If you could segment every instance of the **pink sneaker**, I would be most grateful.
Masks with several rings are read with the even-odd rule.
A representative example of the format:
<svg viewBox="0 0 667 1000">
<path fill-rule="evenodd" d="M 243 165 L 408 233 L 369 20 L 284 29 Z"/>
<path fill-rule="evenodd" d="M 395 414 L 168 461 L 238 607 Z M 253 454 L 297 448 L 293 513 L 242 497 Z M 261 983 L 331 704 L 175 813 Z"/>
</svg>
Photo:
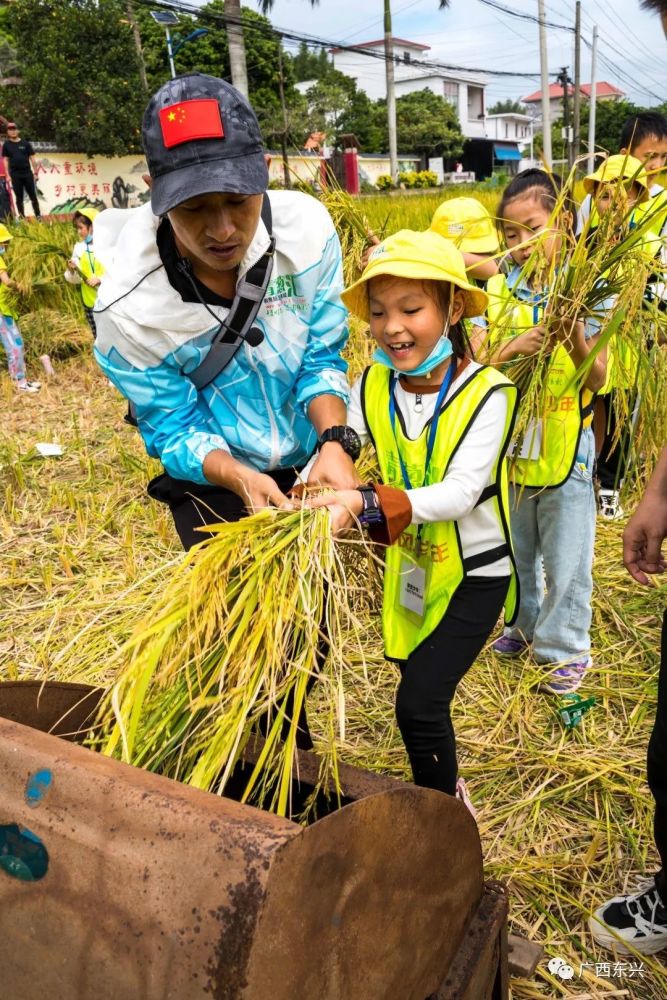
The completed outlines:
<svg viewBox="0 0 667 1000">
<path fill-rule="evenodd" d="M 574 661 L 547 672 L 545 680 L 540 683 L 539 689 L 546 692 L 557 695 L 566 694 L 576 691 L 582 683 L 586 673 L 592 664 L 592 659 L 588 657 L 581 661 Z"/>
<path fill-rule="evenodd" d="M 500 655 L 511 657 L 518 656 L 527 649 L 529 644 L 525 640 L 515 639 L 507 635 L 503 635 L 493 642 L 492 649 Z"/>
</svg>

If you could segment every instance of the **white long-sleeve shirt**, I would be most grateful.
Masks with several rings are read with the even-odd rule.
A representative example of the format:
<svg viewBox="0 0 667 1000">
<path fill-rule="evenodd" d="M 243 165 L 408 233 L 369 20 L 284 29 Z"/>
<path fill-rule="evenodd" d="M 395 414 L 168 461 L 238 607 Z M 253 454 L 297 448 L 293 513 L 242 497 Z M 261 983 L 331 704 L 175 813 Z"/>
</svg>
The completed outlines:
<svg viewBox="0 0 667 1000">
<path fill-rule="evenodd" d="M 490 504 L 475 505 L 484 489 L 494 484 L 492 471 L 503 442 L 507 415 L 507 397 L 502 391 L 490 394 L 476 415 L 451 461 L 444 479 L 440 483 L 408 490 L 407 494 L 412 506 L 412 524 L 457 520 L 464 559 L 504 544 L 505 540 Z M 421 410 L 417 408 L 417 395 L 404 390 L 399 381 L 395 394 L 396 408 L 400 411 L 407 436 L 415 440 L 421 433 L 434 412 L 437 394 L 433 393 L 421 395 Z M 370 440 L 361 405 L 361 378 L 352 387 L 347 416 L 348 423 L 358 434 L 363 444 Z M 470 571 L 471 576 L 507 576 L 511 570 L 509 557 L 504 557 L 493 563 Z M 454 379 L 445 398 L 445 402 L 482 366 L 471 361 Z"/>
</svg>

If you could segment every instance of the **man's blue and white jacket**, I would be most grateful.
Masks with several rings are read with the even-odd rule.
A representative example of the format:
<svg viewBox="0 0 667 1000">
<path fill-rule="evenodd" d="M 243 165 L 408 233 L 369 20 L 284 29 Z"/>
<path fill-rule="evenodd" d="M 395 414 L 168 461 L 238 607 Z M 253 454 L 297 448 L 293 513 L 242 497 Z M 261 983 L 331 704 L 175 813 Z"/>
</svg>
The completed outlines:
<svg viewBox="0 0 667 1000">
<path fill-rule="evenodd" d="M 244 463 L 260 471 L 303 465 L 315 449 L 316 433 L 306 414 L 310 402 L 319 395 L 333 394 L 347 400 L 346 364 L 339 355 L 347 340 L 347 315 L 340 299 L 342 273 L 340 245 L 329 214 L 315 198 L 299 193 L 270 191 L 276 249 L 270 282 L 255 324 L 265 333 L 263 343 L 253 348 L 244 343 L 224 371 L 200 393 L 185 375 L 195 369 L 206 355 L 217 324 L 202 304 L 184 302 L 169 281 L 155 242 L 159 219 L 152 214 L 149 204 L 133 210 L 107 210 L 95 220 L 95 252 L 107 268 L 95 308 L 97 331 L 94 355 L 106 376 L 136 407 L 139 428 L 149 454 L 159 458 L 172 477 L 205 484 L 201 463 L 210 451 L 223 448 Z M 268 248 L 268 235 L 262 220 L 239 270 L 244 274 Z M 212 304 L 209 308 L 222 319 L 229 310 Z"/>
</svg>

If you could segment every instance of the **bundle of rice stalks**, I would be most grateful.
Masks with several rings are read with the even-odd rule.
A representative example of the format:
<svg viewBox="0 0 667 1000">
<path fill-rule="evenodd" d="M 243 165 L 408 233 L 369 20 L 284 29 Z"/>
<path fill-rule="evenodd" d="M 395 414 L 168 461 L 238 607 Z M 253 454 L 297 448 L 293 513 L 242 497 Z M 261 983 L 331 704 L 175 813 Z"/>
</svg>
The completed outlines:
<svg viewBox="0 0 667 1000">
<path fill-rule="evenodd" d="M 362 258 L 365 251 L 378 237 L 363 211 L 361 203 L 336 185 L 333 185 L 321 194 L 320 198 L 331 216 L 340 239 L 345 283 L 349 285 L 357 279 L 363 267 Z"/>
<path fill-rule="evenodd" d="M 539 351 L 531 356 L 520 356 L 502 365 L 509 376 L 521 387 L 522 395 L 515 435 L 520 440 L 531 431 L 555 402 L 545 380 L 554 346 L 563 342 L 577 321 L 593 323 L 600 333 L 597 344 L 562 391 L 583 385 L 598 353 L 607 348 L 608 387 L 613 386 L 619 431 L 630 432 L 632 453 L 640 454 L 650 468 L 664 441 L 665 420 L 664 407 L 658 404 L 665 394 L 665 363 L 658 345 L 665 332 L 665 314 L 648 314 L 644 306 L 645 289 L 660 244 L 652 231 L 656 221 L 652 211 L 640 215 L 626 208 L 603 215 L 594 233 L 586 229 L 578 241 L 563 224 L 568 187 L 563 188 L 546 230 L 536 239 L 535 248 L 517 279 L 533 289 L 535 299 L 534 324 L 544 328 L 545 336 Z M 491 325 L 479 359 L 492 359 L 500 347 L 517 335 L 514 299 L 506 299 Z M 560 238 L 560 248 L 550 260 L 544 248 L 557 234 Z M 638 401 L 651 420 L 638 420 Z M 639 475 L 643 466 L 638 464 L 635 469 Z"/>
<path fill-rule="evenodd" d="M 311 680 L 318 677 L 326 710 L 318 717 L 324 733 L 321 785 L 336 788 L 336 737 L 344 738 L 343 670 L 346 650 L 354 641 L 363 659 L 363 627 L 356 617 L 340 548 L 332 539 L 328 512 L 303 509 L 295 512 L 264 510 L 239 522 L 212 527 L 213 537 L 189 552 L 135 634 L 111 658 L 120 671 L 103 707 L 97 743 L 105 753 L 204 789 L 222 793 L 252 732 L 261 729 L 267 741 L 245 789 L 243 801 L 253 798 L 282 815 L 289 813 L 299 715 Z"/>
<path fill-rule="evenodd" d="M 80 353 L 90 347 L 92 342 L 90 331 L 83 319 L 51 309 L 40 309 L 21 316 L 20 327 L 25 344 L 27 360 L 35 362 L 41 356 L 47 354 L 53 359 L 62 360 Z"/>
<path fill-rule="evenodd" d="M 17 286 L 14 304 L 19 314 L 37 311 L 44 308 L 54 310 L 83 321 L 83 311 L 79 289 L 63 280 L 66 265 L 71 256 L 76 236 L 70 223 L 46 223 L 33 222 L 20 224 L 17 228 L 11 246 L 11 256 L 8 262 L 10 274 Z"/>
</svg>

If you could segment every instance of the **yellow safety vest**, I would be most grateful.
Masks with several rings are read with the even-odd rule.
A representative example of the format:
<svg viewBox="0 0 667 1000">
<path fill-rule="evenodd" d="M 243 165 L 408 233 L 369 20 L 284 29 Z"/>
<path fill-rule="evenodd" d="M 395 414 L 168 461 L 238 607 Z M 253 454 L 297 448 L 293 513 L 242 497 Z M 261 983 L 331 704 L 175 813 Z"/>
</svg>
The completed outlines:
<svg viewBox="0 0 667 1000">
<path fill-rule="evenodd" d="M 546 373 L 545 408 L 541 418 L 534 427 L 528 429 L 516 446 L 520 451 L 513 463 L 513 480 L 520 486 L 539 488 L 555 488 L 561 486 L 569 477 L 576 459 L 582 427 L 591 425 L 595 394 L 583 387 L 577 388 L 575 378 L 576 368 L 564 347 L 559 344 L 552 352 Z M 489 334 L 488 345 L 497 345 L 538 325 L 541 320 L 542 308 L 514 298 L 503 274 L 497 274 L 487 281 Z M 541 316 L 534 315 L 539 307 Z M 511 378 L 511 366 L 506 372 Z"/>
<path fill-rule="evenodd" d="M 492 475 L 494 485 L 486 490 L 478 502 L 492 504 L 505 542 L 500 548 L 463 560 L 457 523 L 451 521 L 409 526 L 396 543 L 386 549 L 385 560 L 383 612 L 383 631 L 386 657 L 403 661 L 430 635 L 441 620 L 456 589 L 470 570 L 509 555 L 513 568 L 505 609 L 506 619 L 510 625 L 516 615 L 518 587 L 511 546 L 506 451 L 513 429 L 518 397 L 516 387 L 493 368 L 484 367 L 473 373 L 453 396 L 443 404 L 425 482 L 424 477 L 430 421 L 416 440 L 407 439 L 397 418 L 394 434 L 389 411 L 390 394 L 393 374 L 387 367 L 376 364 L 367 368 L 362 379 L 361 400 L 365 421 L 376 450 L 383 481 L 394 487 L 405 488 L 400 461 L 402 457 L 411 482 L 430 486 L 444 479 L 452 458 L 481 406 L 491 393 L 498 391 L 506 393 L 508 404 L 503 446 L 496 458 Z"/>
<path fill-rule="evenodd" d="M 86 245 L 85 249 L 82 253 L 77 263 L 79 269 L 86 280 L 92 277 L 101 277 L 105 272 L 104 267 L 95 256 L 91 246 Z M 92 287 L 88 285 L 82 279 L 81 288 L 81 293 L 84 306 L 91 308 L 94 306 L 98 292 L 98 287 Z"/>
</svg>

